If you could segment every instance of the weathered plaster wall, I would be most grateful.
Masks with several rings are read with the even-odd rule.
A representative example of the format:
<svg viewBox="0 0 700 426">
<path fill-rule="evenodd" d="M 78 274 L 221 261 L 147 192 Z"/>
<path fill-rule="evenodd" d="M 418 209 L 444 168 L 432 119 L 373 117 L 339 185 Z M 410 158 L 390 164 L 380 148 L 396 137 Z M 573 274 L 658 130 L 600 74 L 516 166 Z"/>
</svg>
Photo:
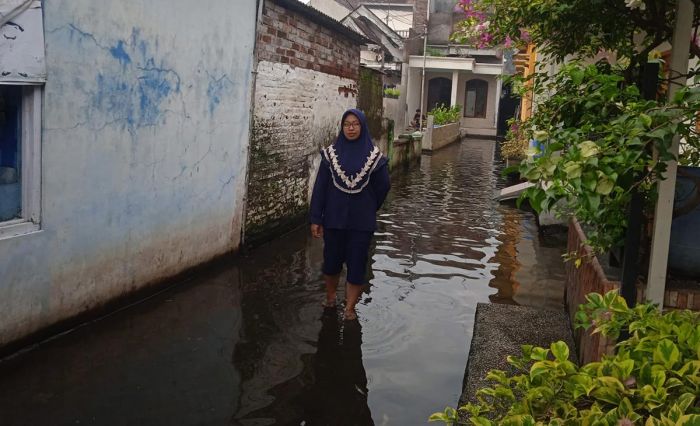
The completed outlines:
<svg viewBox="0 0 700 426">
<path fill-rule="evenodd" d="M 357 105 L 360 46 L 350 41 L 345 37 L 299 13 L 285 8 L 271 0 L 265 0 L 258 47 L 259 59 L 255 89 L 254 126 L 252 130 L 250 167 L 245 224 L 245 244 L 256 244 L 304 221 L 313 184 L 320 161 L 319 150 L 334 141 L 339 131 L 340 117 L 344 111 Z"/>
<path fill-rule="evenodd" d="M 313 183 L 319 164 L 319 150 L 334 141 L 340 129 L 340 117 L 345 110 L 356 107 L 356 94 L 338 90 L 338 88 L 355 87 L 356 81 L 311 70 L 290 66 L 286 64 L 261 61 L 258 65 L 255 96 L 254 121 L 251 144 L 250 171 L 246 217 L 246 241 L 253 242 L 266 237 L 282 228 L 298 224 L 301 216 L 306 213 Z"/>
<path fill-rule="evenodd" d="M 169 276 L 238 247 L 248 143 L 252 57 L 255 34 L 255 1 L 210 0 L 204 8 L 185 0 L 120 1 L 98 0 L 48 0 L 44 2 L 47 74 L 44 98 L 42 193 L 42 232 L 0 241 L 0 345 L 137 289 L 149 282 Z"/>
<path fill-rule="evenodd" d="M 383 137 L 382 118 L 383 120 L 383 73 L 369 68 L 360 67 L 360 78 L 358 84 L 358 92 L 357 107 L 365 113 L 372 138 L 377 140 Z"/>
</svg>

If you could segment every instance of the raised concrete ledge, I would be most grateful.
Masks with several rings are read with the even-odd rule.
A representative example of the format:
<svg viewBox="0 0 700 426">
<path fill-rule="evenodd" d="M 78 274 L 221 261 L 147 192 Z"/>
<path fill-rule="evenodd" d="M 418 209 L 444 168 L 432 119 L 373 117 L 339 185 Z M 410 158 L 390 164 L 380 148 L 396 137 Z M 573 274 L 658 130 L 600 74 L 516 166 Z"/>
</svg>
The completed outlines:
<svg viewBox="0 0 700 426">
<path fill-rule="evenodd" d="M 577 362 L 568 314 L 563 310 L 553 310 L 523 306 L 479 303 L 476 310 L 473 335 L 463 382 L 463 391 L 459 401 L 460 406 L 474 400 L 477 390 L 486 386 L 494 385 L 485 380 L 486 374 L 493 369 L 512 371 L 506 360 L 507 355 L 520 355 L 522 345 L 529 344 L 548 348 L 551 343 L 561 340 L 570 346 L 570 360 Z"/>
</svg>

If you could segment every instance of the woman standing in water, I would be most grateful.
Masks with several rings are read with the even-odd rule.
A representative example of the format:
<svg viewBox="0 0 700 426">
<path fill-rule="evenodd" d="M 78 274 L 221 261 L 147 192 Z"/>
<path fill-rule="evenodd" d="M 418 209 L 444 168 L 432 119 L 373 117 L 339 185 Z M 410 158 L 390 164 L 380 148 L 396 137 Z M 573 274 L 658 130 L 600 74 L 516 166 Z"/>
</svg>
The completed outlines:
<svg viewBox="0 0 700 426">
<path fill-rule="evenodd" d="M 321 151 L 321 163 L 313 189 L 310 213 L 311 231 L 313 238 L 324 238 L 324 257 L 323 270 L 326 289 L 326 300 L 323 306 L 331 308 L 336 306 L 336 293 L 343 262 L 347 268 L 346 301 L 344 316 L 346 320 L 356 320 L 355 306 L 359 299 L 364 283 L 370 243 L 376 227 L 376 213 L 383 203 L 390 188 L 387 160 L 371 140 L 365 115 L 357 109 L 350 109 L 342 115 L 341 130 L 335 143 Z"/>
</svg>

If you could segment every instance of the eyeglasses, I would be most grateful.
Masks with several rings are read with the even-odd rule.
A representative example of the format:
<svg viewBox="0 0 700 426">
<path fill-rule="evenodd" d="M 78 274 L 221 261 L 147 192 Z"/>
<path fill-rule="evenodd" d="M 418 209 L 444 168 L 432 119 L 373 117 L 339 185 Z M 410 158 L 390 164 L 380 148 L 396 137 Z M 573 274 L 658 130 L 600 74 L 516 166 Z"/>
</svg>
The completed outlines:
<svg viewBox="0 0 700 426">
<path fill-rule="evenodd" d="M 361 126 L 362 125 L 358 122 L 345 122 L 347 123 L 343 123 L 343 128 L 360 128 Z"/>
</svg>

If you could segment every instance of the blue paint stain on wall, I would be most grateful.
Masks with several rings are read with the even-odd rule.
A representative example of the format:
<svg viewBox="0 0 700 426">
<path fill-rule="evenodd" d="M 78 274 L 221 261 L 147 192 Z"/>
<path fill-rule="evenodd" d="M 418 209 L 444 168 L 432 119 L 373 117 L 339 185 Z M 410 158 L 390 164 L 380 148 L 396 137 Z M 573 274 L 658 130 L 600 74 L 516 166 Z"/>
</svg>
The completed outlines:
<svg viewBox="0 0 700 426">
<path fill-rule="evenodd" d="M 92 34 L 84 31 L 72 23 L 59 29 L 68 29 L 70 41 L 82 50 L 92 46 L 108 54 L 107 61 L 115 61 L 115 67 L 103 66 L 95 78 L 96 89 L 90 92 L 90 103 L 87 107 L 89 122 L 97 128 L 113 124 L 119 124 L 132 130 L 139 127 L 158 125 L 162 121 L 167 110 L 167 103 L 174 94 L 180 93 L 181 81 L 179 74 L 159 55 L 158 49 L 150 49 L 151 41 L 142 37 L 139 28 L 134 28 L 128 40 L 117 40 L 111 45 L 101 42 Z M 86 54 L 100 54 L 86 51 Z M 158 46 L 157 39 L 152 43 Z"/>
<path fill-rule="evenodd" d="M 235 85 L 231 79 L 225 74 L 217 79 L 208 73 L 210 79 L 207 90 L 207 96 L 209 100 L 209 111 L 212 116 L 215 110 L 225 96 L 230 96 L 233 88 Z"/>
<path fill-rule="evenodd" d="M 125 66 L 131 63 L 131 59 L 129 54 L 125 51 L 125 44 L 123 40 L 119 40 L 116 46 L 110 48 L 110 52 L 114 58 L 120 61 L 121 65 Z"/>
</svg>

